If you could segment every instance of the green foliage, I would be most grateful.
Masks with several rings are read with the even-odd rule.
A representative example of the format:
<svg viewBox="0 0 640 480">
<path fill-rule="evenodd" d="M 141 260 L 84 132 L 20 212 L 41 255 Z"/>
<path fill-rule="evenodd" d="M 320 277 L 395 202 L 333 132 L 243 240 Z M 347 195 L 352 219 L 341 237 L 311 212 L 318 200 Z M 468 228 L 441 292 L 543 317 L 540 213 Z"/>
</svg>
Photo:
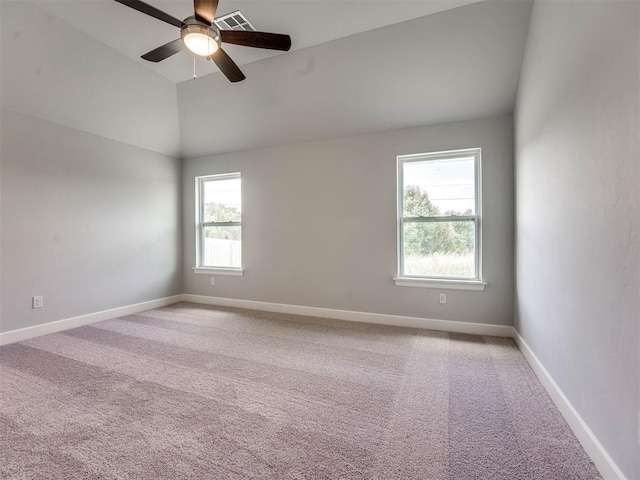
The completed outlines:
<svg viewBox="0 0 640 480">
<path fill-rule="evenodd" d="M 225 240 L 241 240 L 241 227 L 237 226 L 231 227 L 205 227 L 205 237 L 218 239 Z"/>
<path fill-rule="evenodd" d="M 411 223 L 407 222 L 404 227 L 404 249 L 406 255 L 422 255 L 438 253 L 445 254 L 456 254 L 463 255 L 473 251 L 475 241 L 474 226 L 473 222 L 433 222 Z M 406 188 L 404 194 L 404 215 L 410 217 L 425 217 L 441 215 L 437 206 L 432 203 L 427 193 L 418 186 L 411 185 Z M 460 212 L 447 211 L 444 215 L 470 215 L 472 211 Z"/>
<path fill-rule="evenodd" d="M 205 206 L 205 222 L 239 222 L 241 218 L 241 214 L 239 209 L 235 207 L 223 204 L 215 203 L 207 203 Z M 241 240 L 241 227 L 237 226 L 214 226 L 212 227 L 205 227 L 205 237 L 212 238 L 232 240 Z"/>
<path fill-rule="evenodd" d="M 440 214 L 439 210 L 430 200 L 427 192 L 422 191 L 419 186 L 410 185 L 405 188 L 404 195 L 404 215 L 410 217 L 423 217 L 436 216 Z"/>
<path fill-rule="evenodd" d="M 214 202 L 205 204 L 205 222 L 239 222 L 241 218 L 241 211 L 236 207 L 224 204 L 212 203 Z"/>
</svg>

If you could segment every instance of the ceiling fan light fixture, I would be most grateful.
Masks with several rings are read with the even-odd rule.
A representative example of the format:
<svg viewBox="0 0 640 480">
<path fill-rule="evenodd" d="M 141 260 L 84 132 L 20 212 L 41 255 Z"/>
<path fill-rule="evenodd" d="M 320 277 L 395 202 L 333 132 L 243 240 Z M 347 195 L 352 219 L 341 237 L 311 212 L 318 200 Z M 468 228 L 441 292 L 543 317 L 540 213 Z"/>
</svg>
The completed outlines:
<svg viewBox="0 0 640 480">
<path fill-rule="evenodd" d="M 198 56 L 207 57 L 212 55 L 219 49 L 219 39 L 215 31 L 205 26 L 198 24 L 194 24 L 190 25 L 185 25 L 181 31 L 181 37 L 186 47 L 193 53 Z"/>
</svg>

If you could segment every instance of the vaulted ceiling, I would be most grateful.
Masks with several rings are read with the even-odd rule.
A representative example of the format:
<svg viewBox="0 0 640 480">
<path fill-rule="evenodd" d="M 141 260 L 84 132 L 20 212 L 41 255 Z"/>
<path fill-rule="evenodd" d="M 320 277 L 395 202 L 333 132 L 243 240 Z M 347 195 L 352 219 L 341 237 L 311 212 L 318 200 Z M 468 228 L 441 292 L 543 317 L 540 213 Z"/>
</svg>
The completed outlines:
<svg viewBox="0 0 640 480">
<path fill-rule="evenodd" d="M 269 1 L 220 0 L 217 16 L 240 10 L 258 30 L 289 34 L 292 38 L 292 50 L 298 50 L 381 27 L 479 1 L 475 0 L 398 1 L 360 0 L 335 1 L 291 0 Z M 193 57 L 185 51 L 160 63 L 150 63 L 139 58 L 142 54 L 179 37 L 179 29 L 133 10 L 114 1 L 82 0 L 35 0 L 34 3 L 47 12 L 176 83 L 193 79 Z M 145 0 L 150 4 L 181 20 L 193 14 L 193 0 Z M 228 45 L 224 47 L 239 65 L 250 63 L 282 53 Z M 219 71 L 213 63 L 199 60 L 196 65 L 198 77 Z"/>
<path fill-rule="evenodd" d="M 376 29 L 246 65 L 244 69 L 247 79 L 234 88 L 226 88 L 226 79 L 220 74 L 178 84 L 178 93 L 183 150 L 187 156 L 304 141 L 509 113 L 514 106 L 531 5 L 523 2 L 481 2 Z"/>
<path fill-rule="evenodd" d="M 211 62 L 196 61 L 197 80 L 192 80 L 193 60 L 185 51 L 156 65 L 140 59 L 140 55 L 179 36 L 179 30 L 111 0 L 5 0 L 0 3 L 2 46 L 2 107 L 156 151 L 186 157 L 279 144 L 508 113 L 513 109 L 531 9 L 531 0 L 442 0 L 438 1 L 370 0 L 325 1 L 316 0 L 254 1 L 220 0 L 219 14 L 240 9 L 259 30 L 287 33 L 292 36 L 292 51 L 284 53 L 234 46 L 224 47 L 247 75 L 247 80 L 232 85 Z M 192 14 L 191 0 L 147 1 L 180 19 Z"/>
</svg>

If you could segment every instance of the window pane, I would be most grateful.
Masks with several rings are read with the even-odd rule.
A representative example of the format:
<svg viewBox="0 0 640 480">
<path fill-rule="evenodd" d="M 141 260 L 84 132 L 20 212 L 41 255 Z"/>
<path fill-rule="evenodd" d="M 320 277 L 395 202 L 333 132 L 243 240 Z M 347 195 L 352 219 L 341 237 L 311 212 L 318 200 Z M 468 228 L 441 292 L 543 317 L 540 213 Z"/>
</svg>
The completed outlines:
<svg viewBox="0 0 640 480">
<path fill-rule="evenodd" d="M 461 157 L 454 159 L 406 162 L 403 164 L 404 196 L 404 217 L 429 216 L 475 215 L 475 162 L 473 157 Z"/>
<path fill-rule="evenodd" d="M 203 222 L 239 222 L 241 219 L 241 197 L 240 178 L 234 178 L 230 179 L 214 180 L 205 181 L 203 187 L 204 215 Z"/>
<path fill-rule="evenodd" d="M 462 221 L 460 222 L 405 222 L 403 231 L 404 249 L 403 253 L 404 267 L 403 275 L 414 276 L 475 278 L 475 221 Z"/>
<path fill-rule="evenodd" d="M 241 268 L 242 264 L 241 259 L 241 226 L 225 227 L 211 226 L 209 227 L 204 227 L 203 262 L 202 266 L 213 267 L 226 267 Z"/>
</svg>

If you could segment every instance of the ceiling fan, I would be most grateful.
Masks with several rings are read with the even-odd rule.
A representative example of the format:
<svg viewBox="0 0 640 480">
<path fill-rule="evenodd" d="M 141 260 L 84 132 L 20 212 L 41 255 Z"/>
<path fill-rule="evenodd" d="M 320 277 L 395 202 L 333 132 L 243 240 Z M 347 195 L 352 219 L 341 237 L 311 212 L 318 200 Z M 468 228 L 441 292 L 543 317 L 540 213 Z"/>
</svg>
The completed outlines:
<svg viewBox="0 0 640 480">
<path fill-rule="evenodd" d="M 194 54 L 213 61 L 227 78 L 232 82 L 242 81 L 246 78 L 237 65 L 220 46 L 221 42 L 251 47 L 287 51 L 291 48 L 291 39 L 289 35 L 253 31 L 231 30 L 220 30 L 214 23 L 218 0 L 194 0 L 195 15 L 188 17 L 182 21 L 150 5 L 139 0 L 115 0 L 115 1 L 165 22 L 180 28 L 181 37 L 142 55 L 143 59 L 154 62 L 159 62 L 181 51 L 185 47 Z"/>
</svg>

